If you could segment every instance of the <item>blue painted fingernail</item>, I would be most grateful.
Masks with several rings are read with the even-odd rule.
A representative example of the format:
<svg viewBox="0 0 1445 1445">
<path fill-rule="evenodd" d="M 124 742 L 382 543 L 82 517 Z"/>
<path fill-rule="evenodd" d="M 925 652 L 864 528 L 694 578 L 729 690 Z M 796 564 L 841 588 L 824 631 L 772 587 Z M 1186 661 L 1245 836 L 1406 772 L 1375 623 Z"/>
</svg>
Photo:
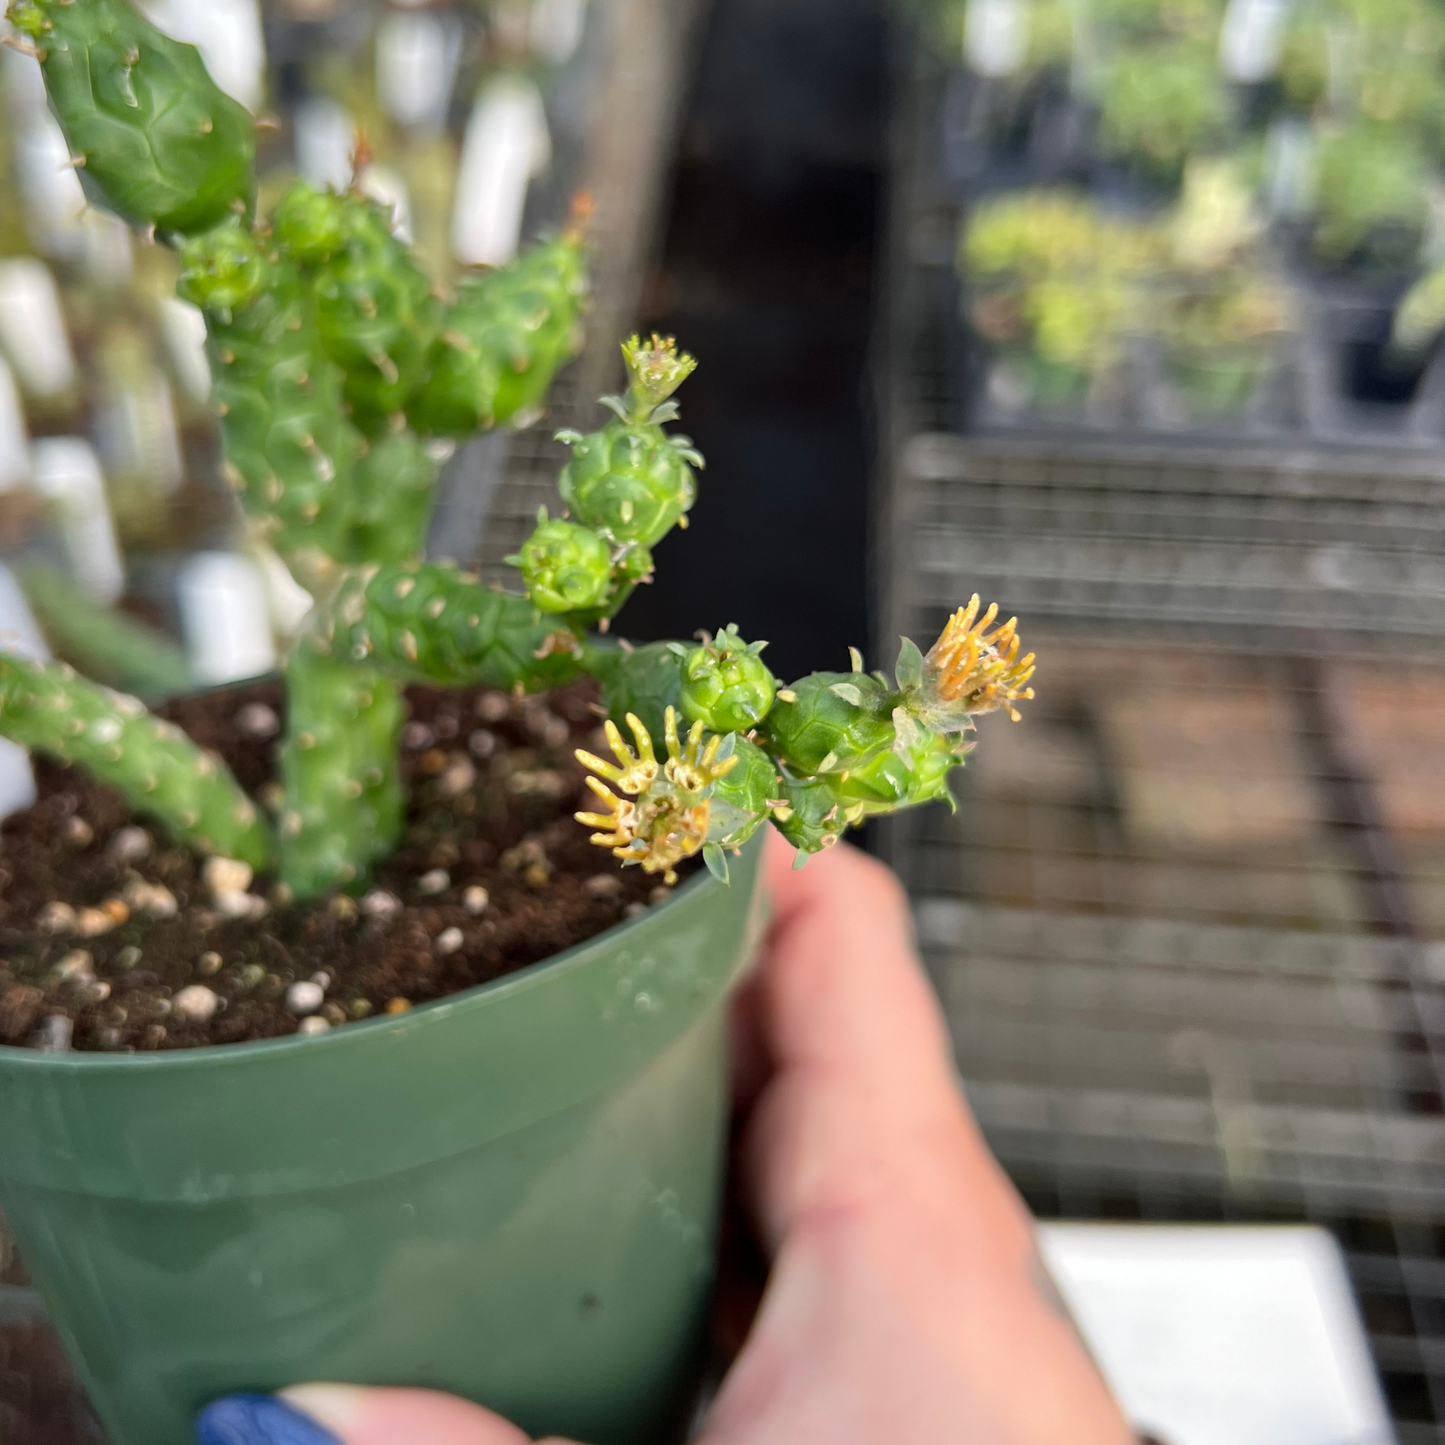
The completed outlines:
<svg viewBox="0 0 1445 1445">
<path fill-rule="evenodd" d="M 198 1418 L 196 1428 L 199 1445 L 341 1445 L 337 1438 L 310 1418 L 273 1396 L 256 1394 L 237 1394 L 219 1400 L 206 1407 Z"/>
</svg>

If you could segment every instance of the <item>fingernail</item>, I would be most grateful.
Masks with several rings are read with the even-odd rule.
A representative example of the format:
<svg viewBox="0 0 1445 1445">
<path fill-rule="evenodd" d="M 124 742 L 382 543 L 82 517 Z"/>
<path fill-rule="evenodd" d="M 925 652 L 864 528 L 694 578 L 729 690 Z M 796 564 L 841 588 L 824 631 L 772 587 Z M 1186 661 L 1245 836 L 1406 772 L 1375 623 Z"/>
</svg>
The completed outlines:
<svg viewBox="0 0 1445 1445">
<path fill-rule="evenodd" d="M 203 1410 L 197 1420 L 196 1432 L 200 1445 L 340 1445 L 338 1439 L 308 1414 L 273 1396 L 256 1394 L 236 1394 L 214 1402 Z"/>
<path fill-rule="evenodd" d="M 288 1387 L 280 1392 L 281 1397 L 288 1403 L 339 1436 L 346 1436 L 360 1413 L 367 1392 L 360 1386 L 321 1383 Z"/>
</svg>

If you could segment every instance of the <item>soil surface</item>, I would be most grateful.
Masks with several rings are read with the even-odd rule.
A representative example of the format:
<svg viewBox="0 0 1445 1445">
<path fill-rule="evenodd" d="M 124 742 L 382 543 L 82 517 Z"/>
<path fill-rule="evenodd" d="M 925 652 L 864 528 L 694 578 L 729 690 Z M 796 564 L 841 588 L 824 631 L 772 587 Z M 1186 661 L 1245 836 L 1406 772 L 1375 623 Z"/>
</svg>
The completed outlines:
<svg viewBox="0 0 1445 1445">
<path fill-rule="evenodd" d="M 584 683 L 540 698 L 517 699 L 495 691 L 409 689 L 410 719 L 403 733 L 402 766 L 411 802 L 398 853 L 377 869 L 367 892 L 290 905 L 265 876 L 248 886 L 257 917 L 227 917 L 237 898 L 213 893 L 197 858 L 171 845 L 158 827 L 133 815 L 119 795 L 78 772 L 37 759 L 38 802 L 0 828 L 0 1043 L 55 1050 L 120 1051 L 171 1049 L 315 1032 L 460 992 L 584 941 L 669 895 L 656 879 L 616 863 L 571 816 L 588 795 L 573 749 L 605 750 L 594 689 Z M 227 760 L 244 788 L 274 813 L 273 754 L 285 713 L 280 688 L 268 682 L 181 700 L 163 713 Z"/>
</svg>

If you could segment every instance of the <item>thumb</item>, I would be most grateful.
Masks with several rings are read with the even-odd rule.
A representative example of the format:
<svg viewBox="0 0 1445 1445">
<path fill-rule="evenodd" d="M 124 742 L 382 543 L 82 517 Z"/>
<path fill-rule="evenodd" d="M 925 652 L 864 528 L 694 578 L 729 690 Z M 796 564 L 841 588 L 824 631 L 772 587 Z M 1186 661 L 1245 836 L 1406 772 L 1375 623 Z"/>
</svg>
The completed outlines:
<svg viewBox="0 0 1445 1445">
<path fill-rule="evenodd" d="M 201 1445 L 402 1445 L 530 1445 L 530 1438 L 522 1430 L 480 1406 L 438 1392 L 410 1389 L 377 1389 L 335 1384 L 310 1384 L 286 1389 L 279 1397 L 251 1395 L 232 1396 L 208 1406 L 198 1421 L 197 1434 Z"/>
</svg>

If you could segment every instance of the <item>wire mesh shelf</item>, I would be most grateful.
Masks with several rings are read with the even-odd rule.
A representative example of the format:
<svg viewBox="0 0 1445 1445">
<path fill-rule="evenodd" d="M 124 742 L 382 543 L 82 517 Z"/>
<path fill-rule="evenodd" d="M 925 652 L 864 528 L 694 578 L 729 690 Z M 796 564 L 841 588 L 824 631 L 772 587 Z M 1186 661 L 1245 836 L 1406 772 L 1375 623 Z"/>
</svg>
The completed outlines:
<svg viewBox="0 0 1445 1445">
<path fill-rule="evenodd" d="M 1181 1221 L 1313 1220 L 1342 1241 L 1402 1445 L 1445 1444 L 1445 505 L 1445 456 L 1402 422 L 1398 439 L 1363 447 L 1358 436 L 1144 433 L 1138 427 L 991 425 L 969 398 L 974 377 L 957 317 L 957 200 L 937 165 L 937 72 L 903 36 L 897 61 L 888 283 L 879 333 L 878 660 L 887 663 L 900 633 L 925 643 L 975 590 L 1013 615 L 1039 658 L 1038 693 L 1020 725 L 985 718 L 979 750 L 957 784 L 958 812 L 930 809 L 892 819 L 879 840 L 912 892 L 920 942 L 947 1012 L 965 1085 L 992 1147 L 1042 1216 Z"/>
<path fill-rule="evenodd" d="M 933 810 L 900 820 L 888 842 L 914 896 L 919 940 L 944 1002 L 970 1098 L 993 1147 L 1042 1213 L 1150 1219 L 1308 1219 L 1332 1228 L 1345 1244 L 1383 1377 L 1408 1441 L 1445 1440 L 1445 1196 L 1445 776 L 1445 741 L 1438 718 L 1445 668 L 1339 655 L 1326 659 L 1167 645 L 1057 631 L 1034 634 L 1043 685 L 1022 725 L 991 718 L 960 787 L 958 813 Z"/>
<path fill-rule="evenodd" d="M 543 424 L 509 437 L 494 492 L 481 480 L 486 522 L 475 545 L 483 578 L 503 582 L 515 574 L 503 561 L 531 534 L 539 505 L 556 506 L 556 477 L 571 453 L 552 438 L 559 428 L 590 430 L 600 424 L 597 397 L 618 387 L 622 374 L 618 340 L 634 326 L 645 274 L 658 234 L 678 113 L 702 0 L 610 0 L 605 12 L 605 62 L 598 68 L 595 89 L 579 112 L 585 118 L 571 166 L 571 190 L 586 190 L 595 206 L 591 228 L 593 297 L 585 353 L 557 379 Z M 537 227 L 561 222 L 571 192 L 558 183 L 528 217 Z M 461 484 L 476 491 L 480 483 L 470 476 Z M 453 545 L 464 549 L 473 538 L 460 538 Z"/>
</svg>

